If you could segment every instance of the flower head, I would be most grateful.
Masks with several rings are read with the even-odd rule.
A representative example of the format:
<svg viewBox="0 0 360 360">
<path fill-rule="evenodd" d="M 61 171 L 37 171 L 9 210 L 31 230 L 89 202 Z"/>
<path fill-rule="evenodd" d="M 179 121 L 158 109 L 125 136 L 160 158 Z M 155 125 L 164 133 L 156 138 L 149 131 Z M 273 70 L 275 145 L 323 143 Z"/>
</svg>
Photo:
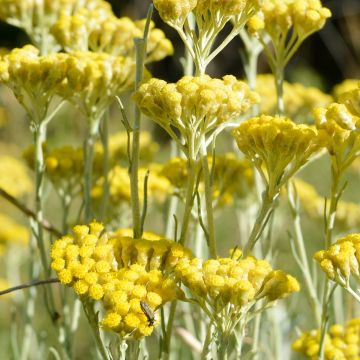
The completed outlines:
<svg viewBox="0 0 360 360">
<path fill-rule="evenodd" d="M 328 249 L 319 251 L 315 253 L 314 258 L 318 263 L 329 279 L 337 283 L 342 286 L 348 289 L 351 275 L 357 283 L 360 283 L 359 261 L 360 259 L 360 234 L 351 234 L 337 240 L 335 244 L 331 245 Z"/>
<path fill-rule="evenodd" d="M 100 300 L 104 295 L 104 286 L 107 284 L 109 276 L 111 277 L 116 268 L 114 266 L 114 253 L 112 245 L 109 243 L 107 233 L 103 233 L 104 228 L 101 223 L 93 222 L 88 226 L 84 225 L 78 225 L 74 227 L 72 236 L 67 235 L 55 241 L 51 250 L 51 255 L 52 261 L 51 266 L 56 272 L 61 283 L 72 287 L 79 296 L 88 296 L 93 299 Z"/>
<path fill-rule="evenodd" d="M 360 137 L 357 129 L 360 125 L 360 117 L 352 113 L 346 105 L 342 103 L 332 103 L 326 108 L 315 108 L 313 111 L 316 125 L 325 141 L 326 146 L 330 155 L 336 159 L 337 166 L 344 169 L 350 165 L 355 159 L 360 148 Z"/>
<path fill-rule="evenodd" d="M 324 345 L 324 360 L 341 359 L 354 359 L 360 357 L 360 349 L 359 338 L 360 322 L 358 317 L 347 322 L 345 326 L 337 324 L 331 326 L 325 336 Z M 300 353 L 308 358 L 315 360 L 316 358 L 317 360 L 320 347 L 320 330 L 311 330 L 302 334 L 292 345 L 293 350 Z"/>
<path fill-rule="evenodd" d="M 90 121 L 98 120 L 113 100 L 115 95 L 118 95 L 123 92 L 130 89 L 134 81 L 134 75 L 135 65 L 132 59 L 121 57 L 116 57 L 103 53 L 81 52 L 75 52 L 68 56 L 66 63 L 67 67 L 66 76 L 66 80 L 59 91 L 60 95 L 71 102 L 75 103 Z"/>
<path fill-rule="evenodd" d="M 39 0 L 35 1 L 23 0 L 3 0 L 0 5 L 0 19 L 12 25 L 23 29 L 29 35 L 35 46 L 42 49 L 42 54 L 46 54 L 60 50 L 59 45 L 50 33 L 50 28 L 57 20 L 62 15 L 70 15 L 82 8 L 100 10 L 112 15 L 111 5 L 104 0 Z"/>
<path fill-rule="evenodd" d="M 90 51 L 107 53 L 114 56 L 120 56 L 134 58 L 135 54 L 134 38 L 143 36 L 145 21 L 141 20 L 135 22 L 127 17 L 118 18 L 101 8 L 91 10 L 84 8 L 71 16 L 63 15 L 55 24 L 50 31 L 58 41 L 68 52 L 81 51 Z M 173 48 L 171 43 L 160 29 L 156 29 L 152 22 L 147 43 L 147 53 L 146 62 L 158 61 L 173 53 Z"/>
<path fill-rule="evenodd" d="M 199 137 L 207 133 L 215 128 L 220 124 L 237 117 L 248 110 L 251 106 L 258 101 L 258 97 L 256 93 L 250 91 L 249 87 L 244 83 L 231 76 L 225 76 L 222 80 L 218 79 L 213 79 L 206 75 L 199 77 L 194 77 L 186 76 L 181 79 L 175 84 L 170 83 L 154 78 L 142 85 L 138 91 L 132 96 L 144 114 L 148 116 L 165 129 L 171 136 L 175 136 L 172 129 L 174 127 L 187 139 L 195 133 L 196 135 L 195 147 L 199 148 Z"/>
<path fill-rule="evenodd" d="M 50 102 L 61 84 L 65 78 L 67 69 L 67 62 L 68 56 L 65 54 L 53 54 L 46 56 L 39 56 L 39 50 L 29 44 L 22 48 L 13 50 L 0 61 L 0 81 L 12 89 L 17 99 L 27 112 L 32 121 L 38 122 L 45 118 Z"/>
<path fill-rule="evenodd" d="M 299 291 L 299 285 L 296 279 L 279 270 L 273 271 L 269 263 L 264 260 L 258 260 L 252 257 L 241 259 L 235 256 L 231 258 L 221 258 L 202 261 L 196 258 L 192 259 L 184 259 L 180 260 L 175 269 L 177 278 L 189 289 L 193 298 L 199 302 L 200 306 L 204 306 L 205 302 L 211 308 L 210 312 L 216 322 L 221 322 L 231 317 L 234 321 L 245 314 L 258 300 L 264 298 L 267 302 L 271 302 L 277 299 L 285 297 L 294 292 Z"/>
<path fill-rule="evenodd" d="M 263 176 L 271 190 L 276 191 L 297 171 L 322 147 L 322 142 L 316 129 L 306 125 L 297 125 L 287 118 L 283 117 L 274 117 L 263 115 L 243 122 L 238 128 L 233 131 L 234 136 L 240 149 L 250 161 L 252 161 L 256 167 Z"/>
</svg>

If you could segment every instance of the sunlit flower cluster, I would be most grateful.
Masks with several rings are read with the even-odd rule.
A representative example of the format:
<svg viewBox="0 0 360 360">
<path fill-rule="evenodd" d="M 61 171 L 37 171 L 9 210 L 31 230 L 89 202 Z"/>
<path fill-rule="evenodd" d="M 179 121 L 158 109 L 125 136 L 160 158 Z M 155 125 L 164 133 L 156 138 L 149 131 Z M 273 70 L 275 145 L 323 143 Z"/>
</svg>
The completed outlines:
<svg viewBox="0 0 360 360">
<path fill-rule="evenodd" d="M 332 89 L 332 93 L 336 101 L 338 101 L 341 95 L 347 92 L 357 89 L 359 86 L 359 79 L 347 79 L 345 80 L 339 84 L 338 84 Z"/>
<path fill-rule="evenodd" d="M 263 2 L 259 13 L 251 19 L 248 23 L 249 30 L 259 36 L 263 36 L 265 33 L 269 35 L 274 43 L 277 43 L 276 39 L 280 38 L 279 34 L 285 37 L 291 28 L 293 32 L 292 39 L 298 37 L 303 40 L 312 33 L 318 31 L 324 26 L 326 19 L 331 16 L 330 10 L 322 6 L 320 0 L 269 0 Z"/>
<path fill-rule="evenodd" d="M 350 234 L 338 240 L 327 249 L 316 252 L 314 256 L 315 259 L 319 264 L 329 279 L 348 289 L 350 288 L 350 275 L 360 285 L 360 270 L 359 266 L 360 252 L 360 234 Z"/>
<path fill-rule="evenodd" d="M 4 56 L 0 62 L 0 82 L 11 88 L 20 104 L 25 108 L 32 121 L 39 122 L 44 119 L 47 113 L 50 102 L 59 88 L 60 83 L 65 79 L 67 68 L 67 62 L 68 56 L 65 54 L 53 54 L 46 56 L 39 56 L 39 50 L 31 45 L 27 45 L 22 48 L 12 50 L 8 55 Z"/>
<path fill-rule="evenodd" d="M 14 26 L 21 28 L 27 33 L 34 45 L 38 46 L 41 50 L 42 54 L 58 51 L 60 47 L 50 33 L 50 28 L 62 14 L 70 15 L 82 8 L 102 10 L 110 14 L 112 13 L 110 4 L 102 0 L 14 0 L 3 0 L 0 5 L 0 19 Z"/>
<path fill-rule="evenodd" d="M 258 101 L 258 95 L 250 90 L 248 86 L 243 82 L 239 81 L 233 76 L 225 76 L 222 80 L 218 79 L 213 79 L 206 75 L 199 77 L 193 77 L 185 76 L 176 83 L 166 83 L 165 81 L 154 78 L 142 85 L 138 91 L 134 94 L 133 98 L 140 108 L 143 113 L 148 116 L 161 126 L 172 136 L 176 138 L 172 127 L 175 127 L 185 139 L 195 138 L 195 142 L 194 147 L 186 150 L 191 155 L 196 154 L 200 146 L 199 139 L 200 136 L 214 129 L 220 124 L 226 122 L 239 116 L 248 110 L 252 105 Z M 188 144 L 194 143 L 189 141 Z"/>
<path fill-rule="evenodd" d="M 16 158 L 12 156 L 2 155 L 0 158 L 0 165 L 1 169 L 0 176 L 0 188 L 4 190 L 11 195 L 15 197 L 20 197 L 33 191 L 33 184 L 27 172 L 26 167 L 23 163 Z"/>
<path fill-rule="evenodd" d="M 360 329 L 360 320 L 358 317 L 347 322 L 345 326 L 337 324 L 331 326 L 329 330 L 325 335 L 324 346 L 324 359 L 327 360 L 338 359 L 336 360 L 357 359 L 360 355 L 360 339 L 359 335 Z M 293 343 L 292 347 L 294 351 L 299 352 L 306 357 L 314 360 L 318 358 L 320 347 L 320 330 L 313 330 L 304 333 Z"/>
<path fill-rule="evenodd" d="M 347 168 L 356 158 L 360 150 L 360 137 L 357 129 L 360 125 L 360 118 L 357 114 L 353 114 L 349 107 L 342 103 L 332 103 L 326 108 L 315 108 L 313 112 L 314 114 L 316 125 L 326 142 L 326 146 L 331 156 L 333 156 L 336 161 L 336 165 L 339 170 Z M 347 95 L 348 93 L 342 94 Z"/>
<path fill-rule="evenodd" d="M 52 28 L 52 33 L 65 50 L 69 52 L 76 51 L 85 51 L 102 52 L 110 54 L 114 56 L 135 57 L 134 38 L 141 38 L 143 35 L 145 20 L 134 21 L 127 17 L 118 18 L 112 15 L 102 9 L 90 10 L 84 8 L 72 16 L 62 16 Z M 146 62 L 158 61 L 173 53 L 173 48 L 171 42 L 166 38 L 164 33 L 159 29 L 154 28 L 154 24 L 152 22 L 147 44 L 147 53 Z"/>
<path fill-rule="evenodd" d="M 299 83 L 294 83 L 292 84 L 285 81 L 284 84 L 284 101 L 285 115 L 287 116 L 297 123 L 314 123 L 312 113 L 313 107 L 323 107 L 329 105 L 332 101 L 332 97 L 324 93 L 317 88 L 313 87 L 307 87 Z M 276 92 L 274 80 L 274 76 L 270 74 L 262 74 L 257 76 L 256 85 L 255 89 L 259 94 L 261 98 L 259 112 L 268 115 L 275 115 L 277 112 L 277 105 Z"/>
<path fill-rule="evenodd" d="M 310 126 L 304 125 L 297 125 L 287 118 L 283 117 L 274 117 L 263 115 L 243 122 L 238 128 L 233 131 L 234 136 L 240 149 L 250 161 L 254 163 L 268 185 L 271 193 L 277 192 L 279 188 L 301 168 L 322 146 L 322 142 L 316 129 Z"/>
<path fill-rule="evenodd" d="M 135 77 L 135 64 L 132 59 L 121 57 L 116 57 L 103 53 L 81 52 L 75 52 L 68 56 L 67 61 L 66 81 L 62 85 L 59 94 L 63 97 L 76 105 L 86 116 L 90 122 L 100 119 L 107 107 L 113 102 L 115 95 L 118 95 L 125 91 L 130 89 L 133 84 Z"/>
<path fill-rule="evenodd" d="M 88 296 L 93 299 L 98 300 L 104 296 L 104 290 L 103 286 L 109 281 L 109 273 L 115 270 L 114 261 L 115 259 L 112 245 L 109 242 L 107 233 L 103 233 L 104 227 L 100 224 L 96 222 L 92 222 L 89 226 L 83 225 L 78 225 L 74 227 L 72 236 L 65 236 L 55 241 L 52 247 L 51 252 L 52 263 L 51 264 L 52 269 L 56 271 L 59 279 L 61 283 L 72 287 L 77 294 L 81 296 Z"/>
<path fill-rule="evenodd" d="M 158 316 L 152 324 L 140 305 L 140 301 L 145 301 L 149 308 L 154 312 L 162 305 L 169 301 L 183 298 L 183 293 L 178 287 L 172 274 L 174 268 L 181 259 L 187 259 L 192 257 L 191 252 L 179 244 L 150 233 L 144 233 L 140 240 L 127 235 L 130 231 L 121 229 L 110 236 L 101 224 L 94 221 L 89 226 L 79 225 L 74 227 L 72 236 L 67 235 L 55 241 L 51 250 L 51 256 L 53 260 L 51 266 L 56 272 L 61 283 L 72 287 L 77 294 L 83 299 L 88 298 L 95 300 L 100 300 L 105 310 L 105 315 L 101 322 L 102 326 L 119 334 L 123 337 L 131 336 L 137 338 L 150 335 L 159 322 Z M 149 235 L 149 241 L 144 237 Z"/>
<path fill-rule="evenodd" d="M 28 228 L 17 223 L 13 219 L 7 215 L 0 213 L 0 255 L 6 250 L 8 244 L 15 244 L 26 245 L 29 239 L 29 232 Z"/>
<path fill-rule="evenodd" d="M 258 260 L 252 257 L 248 257 L 244 259 L 230 258 L 220 258 L 203 261 L 197 258 L 189 259 L 182 259 L 177 265 L 175 270 L 177 278 L 191 291 L 192 298 L 199 304 L 212 320 L 213 319 L 222 332 L 230 332 L 239 321 L 245 317 L 247 313 L 255 303 L 261 299 L 265 299 L 265 303 L 271 302 L 285 297 L 294 292 L 298 292 L 300 288 L 296 279 L 280 270 L 273 270 L 268 262 L 264 260 Z"/>
</svg>

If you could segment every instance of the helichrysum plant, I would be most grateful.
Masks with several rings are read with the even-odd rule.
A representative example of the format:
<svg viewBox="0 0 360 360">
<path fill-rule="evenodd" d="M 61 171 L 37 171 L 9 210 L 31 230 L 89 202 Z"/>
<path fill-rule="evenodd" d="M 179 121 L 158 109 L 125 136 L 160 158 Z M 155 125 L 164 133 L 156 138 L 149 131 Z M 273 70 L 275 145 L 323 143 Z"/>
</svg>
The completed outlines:
<svg viewBox="0 0 360 360">
<path fill-rule="evenodd" d="M 0 302 L 7 295 L 11 318 L 1 313 L 0 336 L 5 336 L 10 349 L 0 349 L 0 358 L 39 359 L 199 359 L 289 359 L 298 354 L 311 359 L 359 359 L 360 353 L 358 308 L 360 273 L 359 207 L 355 180 L 359 181 L 360 127 L 360 81 L 350 78 L 334 87 L 331 94 L 317 87 L 285 81 L 285 68 L 309 36 L 323 29 L 332 12 L 318 0 L 154 0 L 145 18 L 134 19 L 123 14 L 115 15 L 109 3 L 103 0 L 7 0 L 0 2 L 0 19 L 25 31 L 31 44 L 0 52 L 0 144 L 0 206 Z M 221 78 L 207 72 L 216 57 L 221 62 L 223 51 L 235 37 L 234 47 L 242 40 L 241 63 L 246 80 L 219 70 Z M 182 52 L 181 64 L 183 73 L 169 81 L 151 73 L 147 65 Z M 256 63 L 263 52 L 272 74 L 258 74 Z M 23 115 L 33 138 L 31 145 L 21 133 Z M 181 46 L 173 45 L 166 34 L 171 26 L 172 38 L 178 36 Z M 21 154 L 28 168 L 14 156 Z"/>
</svg>

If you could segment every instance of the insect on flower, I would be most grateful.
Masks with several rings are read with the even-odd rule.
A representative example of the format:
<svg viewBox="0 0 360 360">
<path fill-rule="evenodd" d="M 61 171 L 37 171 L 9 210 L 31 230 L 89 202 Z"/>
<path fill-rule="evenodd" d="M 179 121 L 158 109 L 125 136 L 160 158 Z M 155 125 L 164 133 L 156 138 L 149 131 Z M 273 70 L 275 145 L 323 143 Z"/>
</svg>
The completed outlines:
<svg viewBox="0 0 360 360">
<path fill-rule="evenodd" d="M 147 318 L 149 326 L 154 326 L 154 324 L 156 320 L 155 314 L 149 306 L 145 301 L 141 300 L 140 302 L 140 306 L 143 312 Z"/>
</svg>

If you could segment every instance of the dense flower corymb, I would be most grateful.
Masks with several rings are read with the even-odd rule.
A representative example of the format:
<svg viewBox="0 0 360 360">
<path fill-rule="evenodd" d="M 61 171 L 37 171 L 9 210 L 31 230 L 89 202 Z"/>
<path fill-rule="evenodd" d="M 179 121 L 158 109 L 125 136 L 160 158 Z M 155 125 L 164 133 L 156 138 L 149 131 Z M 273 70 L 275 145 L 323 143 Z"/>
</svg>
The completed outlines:
<svg viewBox="0 0 360 360">
<path fill-rule="evenodd" d="M 34 122 L 44 118 L 47 112 L 49 104 L 61 84 L 65 78 L 68 66 L 67 65 L 68 55 L 64 54 L 53 54 L 46 56 L 39 56 L 39 50 L 31 45 L 27 45 L 22 48 L 12 50 L 9 54 L 3 57 L 0 63 L 0 81 L 12 89 L 16 97 L 31 117 Z"/>
<path fill-rule="evenodd" d="M 167 83 L 162 80 L 154 78 L 142 85 L 138 91 L 133 95 L 133 99 L 138 105 L 143 113 L 148 116 L 165 129 L 172 137 L 177 138 L 172 128 L 176 128 L 191 147 L 186 151 L 196 154 L 199 149 L 202 136 L 214 129 L 220 124 L 237 117 L 245 112 L 255 103 L 259 100 L 258 95 L 250 90 L 248 86 L 243 82 L 238 80 L 233 76 L 227 75 L 221 80 L 204 75 L 200 77 L 195 77 L 185 76 L 176 83 Z"/>
<path fill-rule="evenodd" d="M 274 117 L 263 115 L 243 122 L 238 128 L 233 131 L 234 136 L 240 149 L 250 161 L 252 161 L 257 168 L 264 177 L 270 189 L 274 189 L 278 188 L 300 169 L 322 146 L 322 141 L 315 128 L 305 125 L 298 125 L 294 123 L 289 119 L 284 117 Z"/>
<path fill-rule="evenodd" d="M 79 51 L 85 51 L 102 52 L 110 54 L 114 56 L 121 56 L 134 58 L 135 54 L 135 47 L 133 38 L 142 38 L 145 24 L 144 20 L 134 21 L 127 17 L 118 18 L 100 9 L 90 10 L 84 8 L 72 16 L 62 16 L 52 28 L 52 33 L 58 41 L 68 52 Z M 158 61 L 173 53 L 173 48 L 171 43 L 160 29 L 155 28 L 152 22 L 148 36 L 146 62 Z"/>
<path fill-rule="evenodd" d="M 153 313 L 166 302 L 185 297 L 174 279 L 173 272 L 175 267 L 181 259 L 188 259 L 193 258 L 191 252 L 179 244 L 151 233 L 144 233 L 142 239 L 134 239 L 127 229 L 120 229 L 110 236 L 101 224 L 94 221 L 89 226 L 83 225 L 74 226 L 72 236 L 67 235 L 55 241 L 51 250 L 52 261 L 51 266 L 56 272 L 61 283 L 70 286 L 84 301 L 88 298 L 100 301 L 105 311 L 105 315 L 100 323 L 104 328 L 115 332 L 124 338 L 132 337 L 138 339 L 144 336 L 149 336 L 159 323 L 158 315 L 150 322 L 140 303 L 144 301 Z"/>
<path fill-rule="evenodd" d="M 327 360 L 339 359 L 344 360 L 349 359 L 358 359 L 360 355 L 360 343 L 359 338 L 360 324 L 360 320 L 358 317 L 347 322 L 345 326 L 337 324 L 331 326 L 329 330 L 325 335 L 324 346 L 324 359 Z M 308 358 L 315 360 L 318 359 L 318 355 L 320 347 L 320 330 L 313 330 L 303 333 L 292 345 L 293 350 L 301 353 Z"/>
</svg>

